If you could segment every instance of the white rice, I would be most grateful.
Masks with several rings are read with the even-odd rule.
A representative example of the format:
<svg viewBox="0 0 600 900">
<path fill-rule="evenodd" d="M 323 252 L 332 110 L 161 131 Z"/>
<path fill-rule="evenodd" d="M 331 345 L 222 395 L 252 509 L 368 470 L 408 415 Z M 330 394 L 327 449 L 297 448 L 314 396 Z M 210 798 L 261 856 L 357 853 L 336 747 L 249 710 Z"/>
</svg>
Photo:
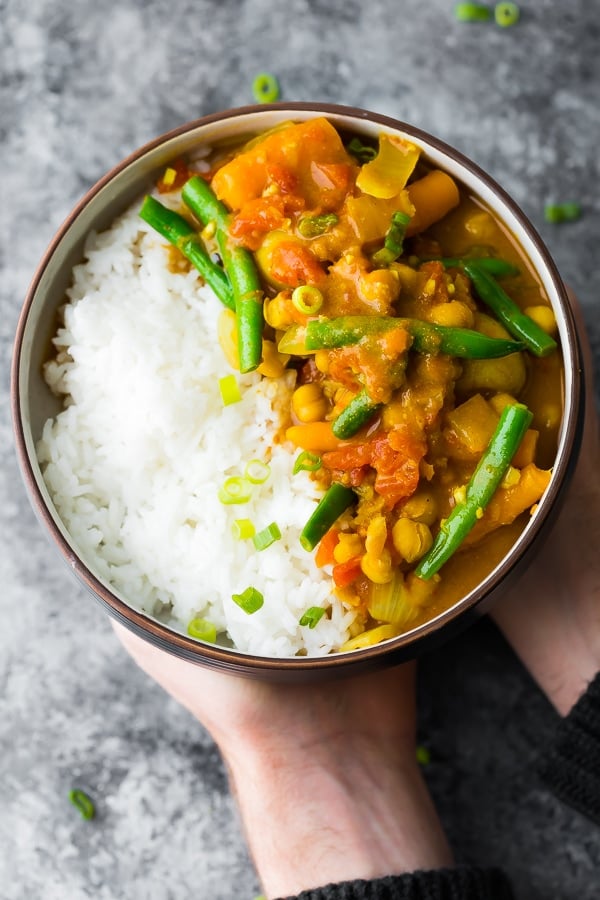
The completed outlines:
<svg viewBox="0 0 600 900">
<path fill-rule="evenodd" d="M 138 205 L 116 221 L 109 231 L 88 238 L 84 262 L 75 268 L 62 326 L 55 340 L 58 360 L 47 365 L 46 377 L 53 390 L 65 396 L 66 409 L 46 424 L 37 450 L 44 477 L 59 514 L 87 565 L 129 604 L 184 631 L 194 616 L 206 617 L 231 638 L 238 650 L 266 656 L 287 657 L 302 652 L 311 656 L 327 654 L 344 642 L 355 616 L 331 594 L 331 576 L 315 566 L 313 556 L 301 548 L 298 537 L 320 494 L 306 473 L 292 474 L 294 448 L 272 442 L 280 424 L 277 409 L 289 400 L 294 374 L 274 382 L 254 374 L 237 377 L 242 390 L 242 402 L 223 407 L 218 378 L 231 373 L 217 340 L 217 320 L 222 306 L 209 288 L 201 284 L 195 270 L 182 274 L 169 272 L 163 241 L 137 217 Z M 217 490 L 227 477 L 242 474 L 247 461 L 254 459 L 268 460 L 272 472 L 265 484 L 255 486 L 250 502 L 243 505 L 222 505 Z M 236 518 L 250 518 L 258 530 L 276 521 L 283 537 L 262 552 L 231 534 Z M 264 607 L 249 616 L 231 598 L 251 585 L 264 594 Z M 298 624 L 301 616 L 310 605 L 331 609 L 313 629 Z"/>
</svg>

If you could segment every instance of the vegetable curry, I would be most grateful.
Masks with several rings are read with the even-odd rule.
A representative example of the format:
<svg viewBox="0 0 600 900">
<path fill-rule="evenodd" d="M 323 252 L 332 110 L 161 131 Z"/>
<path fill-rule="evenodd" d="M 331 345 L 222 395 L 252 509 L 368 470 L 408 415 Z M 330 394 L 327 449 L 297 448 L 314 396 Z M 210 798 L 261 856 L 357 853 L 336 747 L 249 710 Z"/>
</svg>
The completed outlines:
<svg viewBox="0 0 600 900">
<path fill-rule="evenodd" d="M 380 133 L 377 146 L 338 132 L 325 117 L 298 123 L 286 122 L 240 147 L 213 155 L 210 172 L 197 174 L 180 162 L 167 170 L 158 186 L 161 193 L 181 190 L 181 214 L 148 196 L 140 214 L 196 266 L 224 303 L 218 334 L 227 360 L 234 369 L 276 379 L 292 368 L 297 380 L 281 437 L 296 455 L 294 471 L 307 470 L 323 490 L 323 497 L 302 533 L 301 542 L 319 567 L 330 567 L 334 591 L 344 604 L 359 611 L 354 635 L 341 649 L 354 649 L 396 635 L 438 614 L 472 589 L 505 555 L 549 484 L 562 411 L 561 360 L 553 311 L 528 260 L 505 228 L 484 205 L 447 174 L 426 164 L 415 145 L 392 134 Z"/>
</svg>

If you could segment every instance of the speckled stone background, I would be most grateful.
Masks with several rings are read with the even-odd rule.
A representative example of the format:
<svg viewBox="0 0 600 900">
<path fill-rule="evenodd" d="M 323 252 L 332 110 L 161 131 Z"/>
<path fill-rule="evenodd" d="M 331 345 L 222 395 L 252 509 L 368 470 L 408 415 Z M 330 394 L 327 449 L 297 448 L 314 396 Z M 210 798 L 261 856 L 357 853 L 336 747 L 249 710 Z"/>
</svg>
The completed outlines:
<svg viewBox="0 0 600 900">
<path fill-rule="evenodd" d="M 249 900 L 259 891 L 218 754 L 202 728 L 139 672 L 116 644 L 104 614 L 83 592 L 47 542 L 28 505 L 14 459 L 8 401 L 11 346 L 21 302 L 38 260 L 58 225 L 89 186 L 123 156 L 156 135 L 204 113 L 251 102 L 251 80 L 261 69 L 277 73 L 286 100 L 323 100 L 354 104 L 396 116 L 439 135 L 473 158 L 505 186 L 540 229 L 566 279 L 580 294 L 597 353 L 600 348 L 599 308 L 600 5 L 597 0 L 523 0 L 521 22 L 512 29 L 456 23 L 451 0 L 288 0 L 70 0 L 0 0 L 1 267 L 0 543 L 0 899 L 5 900 L 185 900 Z M 554 713 L 489 623 L 484 622 L 422 662 L 421 733 L 433 756 L 426 773 L 459 861 L 504 865 L 521 900 L 596 900 L 600 895 L 600 832 L 536 785 L 530 764 L 555 724 Z M 584 217 L 573 225 L 544 225 L 543 206 L 549 199 L 582 201 Z M 98 817 L 84 823 L 65 797 L 75 783 L 97 799 Z"/>
</svg>

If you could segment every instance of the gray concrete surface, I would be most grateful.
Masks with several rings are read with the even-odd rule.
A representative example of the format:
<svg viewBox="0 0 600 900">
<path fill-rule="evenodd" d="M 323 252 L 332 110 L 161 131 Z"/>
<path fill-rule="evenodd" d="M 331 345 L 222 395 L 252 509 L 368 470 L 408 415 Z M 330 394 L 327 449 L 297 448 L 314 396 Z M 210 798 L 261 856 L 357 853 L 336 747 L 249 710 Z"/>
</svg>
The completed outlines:
<svg viewBox="0 0 600 900">
<path fill-rule="evenodd" d="M 58 225 L 87 188 L 119 159 L 152 137 L 201 114 L 250 102 L 252 78 L 263 69 L 277 74 L 286 100 L 324 100 L 358 105 L 391 114 L 439 135 L 473 158 L 505 186 L 540 229 L 564 275 L 581 297 L 597 355 L 600 350 L 598 242 L 599 236 L 599 0 L 522 2 L 522 21 L 513 29 L 455 23 L 450 1 L 351 0 L 183 0 L 0 0 L 1 267 L 0 544 L 0 896 L 4 900 L 139 900 L 249 900 L 259 891 L 218 754 L 205 732 L 138 671 L 117 646 L 104 615 L 75 582 L 45 538 L 28 505 L 14 459 L 8 404 L 11 344 L 22 299 L 37 262 Z M 484 622 L 423 661 L 421 688 L 421 733 L 433 756 L 426 775 L 459 861 L 503 865 L 513 880 L 519 900 L 595 900 L 600 894 L 600 830 L 563 806 L 534 782 L 531 762 L 555 725 L 555 715 L 490 624 Z M 582 220 L 566 227 L 543 224 L 543 205 L 549 199 L 582 201 Z M 83 823 L 65 797 L 75 782 L 97 798 L 98 818 Z"/>
</svg>

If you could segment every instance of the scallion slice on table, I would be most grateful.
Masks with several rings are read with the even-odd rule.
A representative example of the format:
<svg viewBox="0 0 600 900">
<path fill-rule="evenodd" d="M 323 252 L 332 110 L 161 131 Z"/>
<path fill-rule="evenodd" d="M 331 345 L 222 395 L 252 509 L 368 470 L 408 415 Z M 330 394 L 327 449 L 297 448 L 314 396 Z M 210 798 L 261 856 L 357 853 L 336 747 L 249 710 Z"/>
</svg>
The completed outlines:
<svg viewBox="0 0 600 900">
<path fill-rule="evenodd" d="M 254 80 L 252 86 L 252 91 L 255 101 L 259 103 L 270 103 L 274 102 L 279 98 L 280 90 L 278 81 L 276 77 L 269 73 L 264 72 L 257 75 Z"/>
<path fill-rule="evenodd" d="M 187 630 L 187 634 L 196 639 L 211 643 L 216 642 L 217 630 L 215 624 L 204 618 L 200 617 L 195 617 L 188 623 Z"/>
<path fill-rule="evenodd" d="M 219 387 L 224 407 L 237 403 L 241 400 L 241 393 L 239 385 L 235 376 L 231 374 L 219 379 Z"/>
<path fill-rule="evenodd" d="M 266 549 L 281 538 L 281 532 L 277 523 L 273 522 L 268 526 L 255 534 L 252 538 L 256 550 L 261 551 Z"/>
<path fill-rule="evenodd" d="M 573 202 L 568 202 L 564 203 L 555 203 L 547 204 L 544 208 L 544 216 L 546 221 L 550 223 L 572 222 L 580 218 L 581 214 L 581 205 Z"/>
<path fill-rule="evenodd" d="M 79 811 L 83 819 L 90 820 L 95 817 L 95 805 L 91 798 L 83 791 L 79 789 L 73 789 L 69 791 L 69 800 Z"/>
<path fill-rule="evenodd" d="M 311 629 L 315 628 L 318 623 L 324 615 L 326 611 L 323 607 L 312 606 L 305 611 L 299 620 L 299 624 L 302 626 L 307 626 Z"/>
<path fill-rule="evenodd" d="M 494 11 L 494 15 L 496 24 L 502 27 L 509 27 L 516 24 L 519 20 L 520 16 L 520 10 L 518 5 L 513 2 L 501 2 L 496 4 Z"/>
<path fill-rule="evenodd" d="M 252 614 L 259 610 L 263 605 L 264 601 L 264 595 L 252 585 L 244 590 L 241 594 L 232 594 L 232 599 L 242 610 L 248 614 Z"/>
<path fill-rule="evenodd" d="M 354 491 L 337 482 L 333 482 L 319 502 L 303 529 L 300 536 L 300 542 L 305 550 L 312 551 L 326 533 L 343 513 L 347 509 L 356 502 L 357 498 Z"/>
<path fill-rule="evenodd" d="M 521 441 L 533 418 L 532 414 L 525 405 L 518 403 L 505 406 L 495 431 L 467 485 L 464 497 L 453 509 L 443 522 L 431 548 L 420 561 L 415 571 L 416 576 L 426 580 L 434 576 L 460 546 L 483 513 L 495 492 L 502 482 Z"/>
<path fill-rule="evenodd" d="M 252 493 L 252 486 L 249 480 L 240 476 L 231 476 L 225 480 L 218 492 L 218 498 L 223 505 L 241 504 L 249 501 Z"/>
<path fill-rule="evenodd" d="M 492 16 L 491 9 L 486 5 L 479 3 L 471 2 L 457 3 L 454 8 L 454 15 L 457 20 L 461 22 L 482 22 L 489 21 Z"/>
<path fill-rule="evenodd" d="M 431 761 L 431 754 L 428 748 L 422 745 L 418 745 L 416 749 L 416 758 L 419 765 L 423 766 L 427 766 Z"/>
</svg>

